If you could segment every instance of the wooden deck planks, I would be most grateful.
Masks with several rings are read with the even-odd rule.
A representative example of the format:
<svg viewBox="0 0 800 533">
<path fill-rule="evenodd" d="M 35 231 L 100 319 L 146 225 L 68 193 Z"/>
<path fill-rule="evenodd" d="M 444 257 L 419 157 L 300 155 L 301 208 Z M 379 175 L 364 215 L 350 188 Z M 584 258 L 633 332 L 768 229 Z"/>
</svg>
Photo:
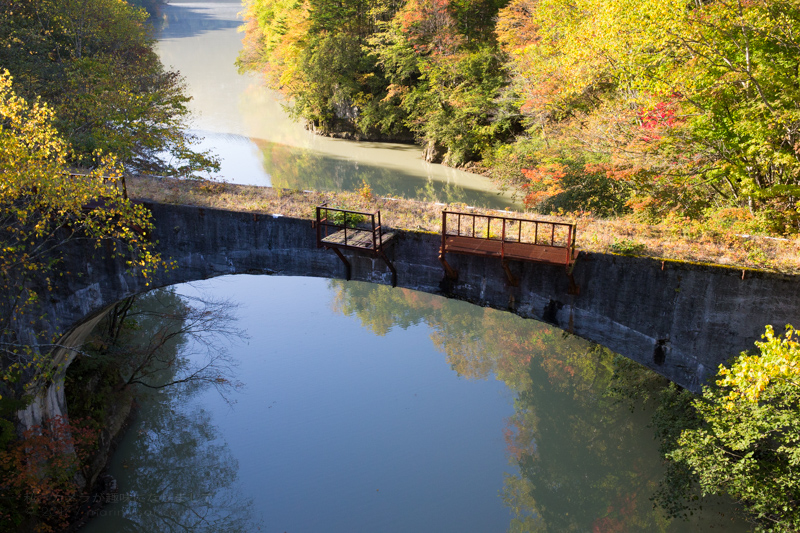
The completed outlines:
<svg viewBox="0 0 800 533">
<path fill-rule="evenodd" d="M 524 243 L 513 243 L 505 242 L 505 258 L 509 259 L 564 265 L 568 264 L 568 250 L 563 247 L 557 247 Z M 502 251 L 500 240 L 494 240 L 448 235 L 445 240 L 445 252 L 495 257 L 501 257 Z"/>
<path fill-rule="evenodd" d="M 373 250 L 373 232 L 370 230 L 352 229 L 348 228 L 347 230 L 340 230 L 332 234 L 322 238 L 322 243 L 334 246 L 343 246 L 368 250 Z M 393 232 L 382 233 L 382 241 L 377 243 L 379 248 L 385 246 L 394 236 Z M 346 242 L 345 239 L 345 232 L 346 234 Z"/>
</svg>

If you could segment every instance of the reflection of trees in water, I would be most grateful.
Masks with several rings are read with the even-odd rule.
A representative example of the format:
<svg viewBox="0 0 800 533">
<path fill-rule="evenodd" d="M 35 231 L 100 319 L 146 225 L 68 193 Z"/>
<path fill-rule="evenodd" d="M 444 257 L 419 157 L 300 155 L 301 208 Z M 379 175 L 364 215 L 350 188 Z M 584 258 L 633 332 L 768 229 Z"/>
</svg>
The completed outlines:
<svg viewBox="0 0 800 533">
<path fill-rule="evenodd" d="M 148 406 L 136 427 L 137 437 L 129 454 L 130 468 L 119 478 L 120 502 L 108 509 L 111 513 L 118 511 L 124 518 L 121 531 L 140 532 L 247 532 L 257 530 L 252 518 L 252 500 L 243 496 L 236 487 L 239 465 L 211 422 L 210 414 L 202 410 L 183 412 L 179 405 L 185 398 L 167 398 L 165 394 L 158 394 L 147 400 Z"/>
<path fill-rule="evenodd" d="M 256 529 L 252 519 L 252 500 L 243 496 L 237 489 L 238 463 L 212 423 L 210 414 L 198 408 L 190 411 L 186 406 L 191 397 L 224 379 L 228 388 L 235 383 L 228 378 L 233 363 L 220 349 L 219 336 L 236 336 L 239 332 L 230 326 L 232 318 L 230 304 L 189 298 L 177 294 L 174 289 L 160 289 L 146 294 L 126 318 L 136 323 L 121 334 L 124 343 L 112 353 L 115 357 L 124 358 L 126 345 L 136 361 L 142 362 L 141 353 L 150 353 L 150 368 L 139 369 L 139 373 L 152 385 L 180 382 L 168 388 L 142 391 L 139 416 L 126 439 L 133 442 L 124 457 L 124 471 L 118 478 L 119 496 L 102 512 L 120 519 L 114 525 L 117 530 L 127 532 L 248 532 Z M 126 379 L 131 365 L 120 361 L 120 371 Z M 147 351 L 155 341 L 158 345 L 158 352 Z"/>
<path fill-rule="evenodd" d="M 575 337 L 566 337 L 560 330 L 514 315 L 412 291 L 336 280 L 329 282 L 335 290 L 334 309 L 356 317 L 378 334 L 384 334 L 395 326 L 404 327 L 424 321 L 433 329 L 432 339 L 456 372 L 468 378 L 481 379 L 493 374 L 516 393 L 515 414 L 509 419 L 505 434 L 510 462 L 518 464 L 521 475 L 506 475 L 503 498 L 514 515 L 510 531 L 662 531 L 668 529 L 668 521 L 649 500 L 661 474 L 660 460 L 648 426 L 649 414 L 632 412 L 609 392 L 615 381 L 614 353 Z M 632 372 L 634 379 L 649 371 L 642 367 Z"/>
<path fill-rule="evenodd" d="M 270 175 L 272 186 L 277 188 L 323 190 L 336 190 L 357 191 L 365 182 L 375 194 L 382 196 L 395 196 L 447 203 L 464 202 L 473 205 L 489 207 L 506 207 L 511 204 L 507 199 L 490 192 L 473 191 L 458 186 L 408 174 L 398 169 L 391 169 L 375 165 L 367 165 L 348 160 L 331 157 L 312 151 L 269 142 L 258 139 L 252 139 L 263 153 L 263 163 L 265 171 Z"/>
<path fill-rule="evenodd" d="M 223 397 L 240 386 L 233 369 L 238 365 L 228 354 L 226 344 L 244 337 L 244 332 L 236 328 L 235 304 L 224 300 L 179 295 L 173 288 L 152 290 L 144 295 L 131 297 L 117 303 L 94 330 L 91 342 L 95 352 L 91 358 L 82 358 L 77 362 L 83 366 L 101 367 L 118 375 L 118 388 L 134 385 L 151 388 L 161 388 L 179 385 L 186 387 L 213 385 Z"/>
</svg>

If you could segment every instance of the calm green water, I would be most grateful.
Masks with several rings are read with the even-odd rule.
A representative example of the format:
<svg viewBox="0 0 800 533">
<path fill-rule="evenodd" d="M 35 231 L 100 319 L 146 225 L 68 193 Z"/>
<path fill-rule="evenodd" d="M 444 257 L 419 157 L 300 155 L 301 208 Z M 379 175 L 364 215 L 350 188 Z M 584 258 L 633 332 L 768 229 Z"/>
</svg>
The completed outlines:
<svg viewBox="0 0 800 533">
<path fill-rule="evenodd" d="M 233 276 L 177 288 L 177 294 L 229 299 L 239 304 L 237 324 L 249 337 L 226 348 L 237 364 L 234 375 L 245 384 L 231 405 L 213 389 L 169 390 L 143 397 L 140 415 L 115 454 L 110 471 L 119 481 L 119 501 L 107 507 L 83 532 L 248 531 L 294 532 L 516 532 L 563 531 L 622 532 L 747 531 L 725 507 L 708 507 L 690 523 L 667 520 L 648 500 L 662 471 L 646 410 L 633 412 L 609 396 L 614 355 L 535 321 L 426 294 L 363 283 L 303 278 Z M 197 348 L 187 341 L 180 348 L 190 360 Z"/>
<path fill-rule="evenodd" d="M 199 148 L 212 150 L 222 157 L 221 177 L 229 182 L 299 189 L 334 190 L 357 190 L 365 182 L 378 194 L 500 208 L 515 205 L 509 196 L 499 194 L 487 178 L 438 165 L 427 164 L 422 158 L 420 147 L 402 144 L 354 142 L 316 136 L 289 118 L 283 109 L 280 95 L 266 89 L 255 75 L 238 75 L 234 62 L 241 47 L 242 34 L 236 31 L 243 21 L 237 14 L 242 8 L 239 2 L 193 2 L 173 1 L 163 7 L 163 17 L 158 34 L 158 52 L 164 64 L 180 71 L 186 78 L 188 92 L 193 98 L 189 105 L 194 115 L 193 132 L 205 139 Z"/>
</svg>

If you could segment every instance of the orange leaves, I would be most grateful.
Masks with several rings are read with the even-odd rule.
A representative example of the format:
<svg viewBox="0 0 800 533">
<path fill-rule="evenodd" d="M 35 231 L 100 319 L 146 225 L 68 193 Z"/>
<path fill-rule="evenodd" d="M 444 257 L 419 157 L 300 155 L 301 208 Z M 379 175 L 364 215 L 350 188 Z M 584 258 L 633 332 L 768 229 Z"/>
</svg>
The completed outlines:
<svg viewBox="0 0 800 533">
<path fill-rule="evenodd" d="M 524 200 L 526 206 L 531 207 L 535 206 L 556 195 L 565 192 L 560 182 L 567 174 L 567 166 L 557 163 L 541 165 L 531 169 L 521 169 L 528 182 L 523 185 L 524 189 L 528 192 Z"/>
<path fill-rule="evenodd" d="M 0 453 L 0 469 L 3 473 L 3 481 L 0 487 L 9 495 L 13 495 L 27 512 L 38 512 L 39 516 L 46 517 L 46 523 L 40 524 L 40 531 L 50 531 L 64 527 L 71 508 L 80 501 L 72 479 L 97 442 L 98 432 L 76 422 L 71 424 L 60 416 L 50 419 L 45 426 L 35 426 L 24 432 L 20 440 L 10 445 L 8 449 Z"/>
<path fill-rule="evenodd" d="M 449 0 L 408 0 L 405 5 L 394 18 L 399 24 L 402 32 L 413 46 L 415 52 L 420 55 L 435 54 L 449 55 L 454 53 L 463 42 L 463 38 L 458 32 L 456 22 L 450 11 Z"/>
<path fill-rule="evenodd" d="M 403 85 L 393 84 L 389 84 L 387 87 L 387 92 L 386 96 L 381 100 L 384 102 L 389 102 L 392 98 L 397 97 L 401 98 L 408 94 L 410 91 L 409 87 Z"/>
<path fill-rule="evenodd" d="M 537 42 L 540 38 L 538 34 L 539 25 L 532 15 L 536 9 L 537 0 L 512 0 L 506 7 L 500 10 L 496 26 L 497 39 L 506 52 L 512 53 L 523 50 L 529 44 Z"/>
</svg>

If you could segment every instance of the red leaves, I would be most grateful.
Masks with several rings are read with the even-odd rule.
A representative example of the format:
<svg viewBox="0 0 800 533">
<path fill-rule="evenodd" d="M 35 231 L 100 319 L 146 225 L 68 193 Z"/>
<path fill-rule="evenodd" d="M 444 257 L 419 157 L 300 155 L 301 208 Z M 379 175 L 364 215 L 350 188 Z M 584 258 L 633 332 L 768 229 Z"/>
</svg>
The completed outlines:
<svg viewBox="0 0 800 533">
<path fill-rule="evenodd" d="M 521 171 L 528 181 L 523 186 L 528 193 L 524 199 L 524 202 L 527 207 L 533 207 L 554 196 L 565 191 L 560 182 L 567 174 L 567 167 L 562 164 L 554 163 L 541 165 L 531 169 L 522 168 Z"/>
<path fill-rule="evenodd" d="M 642 141 L 660 140 L 662 135 L 658 132 L 663 128 L 676 125 L 675 108 L 676 106 L 674 102 L 670 102 L 660 101 L 653 108 L 640 110 L 638 115 L 642 128 L 650 133 L 641 137 Z"/>
<path fill-rule="evenodd" d="M 41 524 L 40 531 L 50 531 L 51 526 L 57 529 L 65 526 L 70 511 L 77 502 L 78 489 L 73 478 L 96 444 L 98 431 L 76 422 L 72 424 L 59 416 L 50 419 L 45 426 L 35 426 L 24 432 L 20 440 L 10 445 L 8 449 L 0 453 L 0 470 L 3 474 L 2 490 L 15 495 L 27 513 L 45 517 L 47 524 Z"/>
</svg>

